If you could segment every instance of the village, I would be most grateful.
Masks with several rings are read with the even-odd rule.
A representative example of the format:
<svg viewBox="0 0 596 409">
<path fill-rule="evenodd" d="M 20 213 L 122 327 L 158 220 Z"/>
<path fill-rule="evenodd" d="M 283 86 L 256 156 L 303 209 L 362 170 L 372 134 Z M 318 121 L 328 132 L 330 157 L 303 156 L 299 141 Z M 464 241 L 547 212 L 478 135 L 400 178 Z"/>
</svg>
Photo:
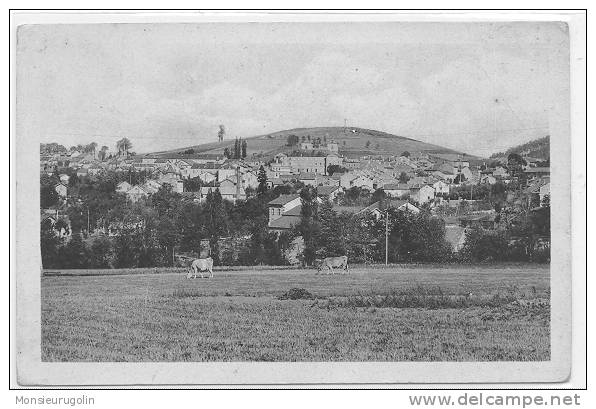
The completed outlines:
<svg viewBox="0 0 596 409">
<path fill-rule="evenodd" d="M 329 202 L 335 211 L 358 216 L 371 216 L 380 221 L 388 208 L 415 214 L 424 211 L 445 222 L 445 239 L 456 253 L 465 245 L 466 232 L 472 228 L 497 229 L 508 209 L 526 208 L 526 212 L 549 206 L 550 186 L 548 160 L 520 156 L 485 160 L 457 153 L 403 152 L 399 155 L 348 157 L 342 154 L 338 143 L 332 141 L 310 140 L 303 137 L 302 141 L 290 141 L 296 147 L 291 151 L 278 153 L 268 158 L 246 157 L 246 144 L 232 156 L 228 151 L 221 155 L 211 154 L 173 153 L 166 155 L 138 155 L 129 153 L 130 140 L 122 139 L 113 153 L 105 146 L 98 152 L 95 145 L 74 147 L 54 152 L 46 147 L 41 156 L 40 173 L 57 180 L 54 189 L 58 197 L 54 206 L 41 209 L 43 221 L 51 223 L 61 240 L 68 241 L 73 231 L 68 215 L 68 207 L 77 202 L 71 197 L 72 178 L 100 180 L 108 175 L 119 175 L 120 182 L 115 186 L 115 193 L 122 195 L 131 204 L 145 201 L 165 186 L 184 200 L 199 204 L 205 202 L 210 194 L 217 191 L 223 200 L 236 204 L 256 195 L 262 183 L 275 197 L 266 203 L 268 232 L 279 234 L 292 231 L 302 220 L 301 188 L 308 187 L 316 189 L 318 203 Z M 83 228 L 86 234 L 117 236 L 123 224 L 99 224 L 93 227 L 89 222 Z M 549 247 L 550 237 L 538 237 L 541 246 Z"/>
</svg>

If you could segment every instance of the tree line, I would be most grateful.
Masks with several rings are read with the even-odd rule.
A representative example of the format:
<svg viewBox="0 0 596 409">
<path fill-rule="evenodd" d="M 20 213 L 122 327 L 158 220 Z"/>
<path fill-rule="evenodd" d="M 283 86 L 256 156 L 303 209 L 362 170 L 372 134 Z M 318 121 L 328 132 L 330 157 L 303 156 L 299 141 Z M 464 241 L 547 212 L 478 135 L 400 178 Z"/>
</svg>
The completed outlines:
<svg viewBox="0 0 596 409">
<path fill-rule="evenodd" d="M 473 228 L 468 230 L 462 250 L 454 254 L 446 238 L 445 221 L 424 206 L 419 214 L 400 211 L 394 208 L 382 209 L 382 216 L 337 212 L 332 203 L 317 200 L 316 188 L 297 184 L 267 189 L 265 169 L 259 169 L 259 188 L 246 200 L 233 203 L 222 199 L 217 189 L 209 193 L 203 203 L 195 203 L 190 197 L 173 192 L 167 184 L 146 200 L 132 203 L 114 189 L 121 180 L 140 183 L 149 176 L 141 172 L 120 173 L 112 172 L 96 177 L 81 177 L 71 174 L 69 199 L 62 203 L 51 193 L 57 176 L 43 176 L 41 185 L 42 205 L 56 208 L 70 220 L 70 241 L 58 237 L 55 232 L 67 226 L 60 219 L 53 225 L 48 219 L 41 224 L 41 246 L 43 266 L 47 268 L 118 268 L 172 266 L 177 265 L 177 255 L 184 254 L 197 257 L 205 251 L 205 242 L 216 265 L 287 265 L 287 252 L 298 243 L 302 243 L 302 262 L 310 266 L 315 259 L 331 256 L 347 255 L 352 263 L 379 263 L 385 261 L 385 232 L 387 227 L 389 248 L 388 254 L 389 262 L 471 262 L 494 261 L 548 261 L 548 249 L 537 249 L 541 239 L 550 234 L 550 209 L 546 206 L 539 209 L 520 208 L 516 210 L 509 207 L 499 210 L 500 221 L 496 229 Z M 282 194 L 299 193 L 302 203 L 300 222 L 292 229 L 280 235 L 268 229 L 268 202 Z M 237 240 L 240 244 L 235 252 L 221 250 L 222 243 Z"/>
</svg>

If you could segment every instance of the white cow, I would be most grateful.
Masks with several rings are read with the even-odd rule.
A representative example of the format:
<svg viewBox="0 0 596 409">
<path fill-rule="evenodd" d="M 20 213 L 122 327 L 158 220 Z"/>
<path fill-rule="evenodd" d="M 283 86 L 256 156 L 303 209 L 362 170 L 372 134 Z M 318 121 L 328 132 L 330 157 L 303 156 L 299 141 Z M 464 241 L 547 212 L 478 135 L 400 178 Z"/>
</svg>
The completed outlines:
<svg viewBox="0 0 596 409">
<path fill-rule="evenodd" d="M 210 278 L 213 278 L 213 259 L 210 257 L 202 259 L 197 259 L 193 260 L 188 270 L 187 279 L 193 278 L 197 278 L 197 273 L 200 273 L 201 278 L 203 278 L 203 271 L 208 271 L 210 274 Z"/>
</svg>

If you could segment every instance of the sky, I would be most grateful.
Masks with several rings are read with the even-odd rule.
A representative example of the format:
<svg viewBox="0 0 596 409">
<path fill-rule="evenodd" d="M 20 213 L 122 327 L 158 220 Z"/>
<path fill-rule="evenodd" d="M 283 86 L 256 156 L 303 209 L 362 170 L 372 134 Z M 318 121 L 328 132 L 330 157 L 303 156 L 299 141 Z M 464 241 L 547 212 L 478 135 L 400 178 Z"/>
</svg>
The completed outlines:
<svg viewBox="0 0 596 409">
<path fill-rule="evenodd" d="M 114 149 L 116 140 L 127 136 L 132 142 L 134 152 L 143 153 L 217 141 L 218 124 L 225 124 L 228 138 L 253 136 L 298 127 L 347 125 L 383 131 L 483 156 L 548 134 L 555 121 L 565 120 L 567 113 L 555 110 L 557 97 L 569 90 L 567 26 L 557 23 L 448 23 L 356 22 L 348 23 L 249 23 L 21 25 L 17 35 L 17 135 L 70 146 L 94 142 Z"/>
</svg>

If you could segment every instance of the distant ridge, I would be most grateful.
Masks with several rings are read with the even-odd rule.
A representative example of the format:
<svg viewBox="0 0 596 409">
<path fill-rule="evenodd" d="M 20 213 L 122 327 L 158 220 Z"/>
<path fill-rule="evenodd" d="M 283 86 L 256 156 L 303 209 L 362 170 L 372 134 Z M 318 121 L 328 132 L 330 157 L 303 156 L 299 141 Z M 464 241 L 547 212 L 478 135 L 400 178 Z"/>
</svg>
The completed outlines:
<svg viewBox="0 0 596 409">
<path fill-rule="evenodd" d="M 326 139 L 338 143 L 340 154 L 350 157 L 371 156 L 388 156 L 401 155 L 404 151 L 413 152 L 461 154 L 472 160 L 478 157 L 440 146 L 419 141 L 411 138 L 395 135 L 385 132 L 355 127 L 311 127 L 309 128 L 295 128 L 266 134 L 243 138 L 248 143 L 247 158 L 267 159 L 281 152 L 288 153 L 299 148 L 299 146 L 287 147 L 288 136 L 295 135 L 299 138 L 299 141 L 317 138 Z M 233 147 L 235 138 L 228 135 L 228 139 L 221 142 L 216 141 L 165 151 L 155 152 L 147 155 L 165 157 L 176 156 L 223 156 L 224 149 Z M 189 155 L 181 154 L 190 150 L 194 152 Z"/>
<path fill-rule="evenodd" d="M 506 157 L 511 154 L 515 153 L 525 157 L 529 157 L 539 159 L 546 160 L 550 158 L 550 136 L 545 137 L 536 139 L 523 144 L 512 147 L 508 149 L 504 152 L 499 152 L 492 155 L 491 154 L 491 158 L 499 158 Z"/>
</svg>

